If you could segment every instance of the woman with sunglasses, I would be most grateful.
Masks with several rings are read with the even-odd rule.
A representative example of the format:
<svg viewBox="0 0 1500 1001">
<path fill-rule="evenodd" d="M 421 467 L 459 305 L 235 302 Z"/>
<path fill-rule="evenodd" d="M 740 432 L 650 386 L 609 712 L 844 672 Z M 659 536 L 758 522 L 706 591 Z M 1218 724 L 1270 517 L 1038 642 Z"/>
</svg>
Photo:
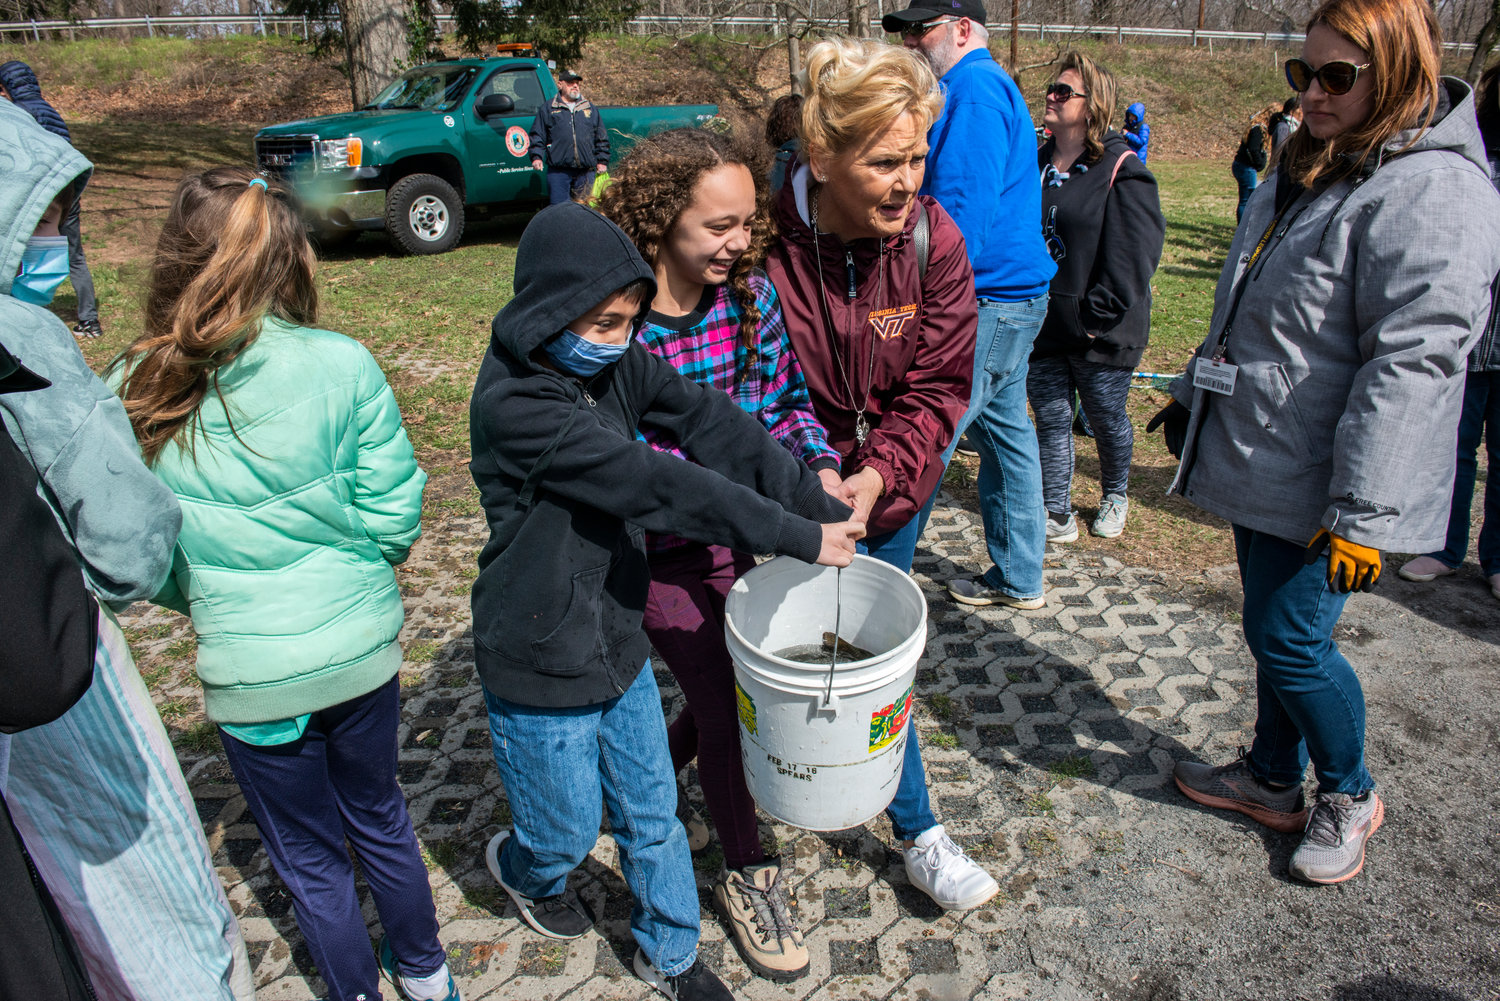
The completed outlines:
<svg viewBox="0 0 1500 1001">
<path fill-rule="evenodd" d="M 1148 342 L 1151 300 L 1150 283 L 1163 249 L 1164 226 L 1155 179 L 1121 134 L 1111 129 L 1117 91 L 1113 76 L 1087 56 L 1072 51 L 1064 55 L 1055 81 L 1047 90 L 1043 120 L 1052 136 L 1039 150 L 1044 238 L 1058 269 L 1051 282 L 1047 313 L 1033 347 L 1027 377 L 1027 391 L 1037 429 L 1049 541 L 1072 542 L 1079 536 L 1070 500 L 1074 458 L 1072 401 L 1075 391 L 1094 434 L 1100 459 L 1102 502 L 1091 527 L 1095 535 L 1111 539 L 1123 533 L 1128 507 L 1127 492 L 1133 448 L 1133 429 L 1125 406 L 1133 372 Z"/>
<path fill-rule="evenodd" d="M 1370 590 L 1382 572 L 1382 551 L 1427 552 L 1444 542 L 1465 361 L 1489 311 L 1491 281 L 1500 267 L 1500 200 L 1491 186 L 1469 87 L 1460 80 L 1439 77 L 1440 38 L 1433 12 L 1422 0 L 1328 0 L 1310 19 L 1301 58 L 1287 62 L 1288 81 L 1303 94 L 1304 124 L 1286 143 L 1270 181 L 1251 198 L 1219 281 L 1210 331 L 1185 376 L 1171 386 L 1174 401 L 1146 427 L 1165 426 L 1169 448 L 1182 459 L 1172 491 L 1231 523 L 1244 592 L 1242 629 L 1257 666 L 1258 712 L 1250 751 L 1222 766 L 1179 761 L 1174 779 L 1198 803 L 1245 814 L 1278 831 L 1303 835 L 1288 864 L 1292 876 L 1313 883 L 1337 883 L 1357 875 L 1385 811 L 1365 762 L 1365 708 L 1359 679 L 1331 636 L 1350 590 Z M 1308 810 L 1301 785 L 1311 759 L 1317 794 Z"/>
</svg>

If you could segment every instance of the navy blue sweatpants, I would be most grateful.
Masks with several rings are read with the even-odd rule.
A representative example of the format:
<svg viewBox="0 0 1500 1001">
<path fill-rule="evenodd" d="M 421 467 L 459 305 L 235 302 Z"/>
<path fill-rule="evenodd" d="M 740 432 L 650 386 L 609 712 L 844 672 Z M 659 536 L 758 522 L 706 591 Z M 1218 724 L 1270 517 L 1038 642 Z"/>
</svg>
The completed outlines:
<svg viewBox="0 0 1500 1001">
<path fill-rule="evenodd" d="M 400 686 L 394 677 L 376 691 L 313 714 L 303 737 L 285 744 L 258 746 L 243 742 L 219 729 L 226 755 L 258 827 L 272 863 L 293 896 L 298 923 L 333 1001 L 372 1001 L 379 997 L 379 973 L 355 890 L 354 869 L 345 845 L 346 838 L 359 860 L 385 932 L 403 975 L 422 976 L 435 972 L 445 963 L 427 873 L 396 776 Z"/>
</svg>

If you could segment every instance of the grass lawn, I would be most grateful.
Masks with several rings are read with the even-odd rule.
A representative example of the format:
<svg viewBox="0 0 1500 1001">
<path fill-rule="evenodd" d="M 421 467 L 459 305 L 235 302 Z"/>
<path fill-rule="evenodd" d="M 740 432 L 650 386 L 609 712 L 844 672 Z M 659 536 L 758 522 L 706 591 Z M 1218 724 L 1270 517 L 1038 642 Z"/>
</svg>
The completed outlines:
<svg viewBox="0 0 1500 1001">
<path fill-rule="evenodd" d="M 427 503 L 428 520 L 477 513 L 477 495 L 468 478 L 467 404 L 492 317 L 510 296 L 517 242 L 525 219 L 472 224 L 458 250 L 434 257 L 396 257 L 381 234 L 368 234 L 323 260 L 321 267 L 321 325 L 359 338 L 379 360 L 397 394 L 419 457 L 432 476 Z M 85 201 L 84 236 L 98 286 L 105 337 L 83 345 L 90 362 L 100 369 L 139 333 L 147 264 L 156 231 L 180 174 L 207 164 L 248 161 L 252 129 L 217 125 L 197 125 L 147 130 L 138 125 L 79 123 L 78 142 L 98 164 Z M 1142 368 L 1174 373 L 1204 336 L 1220 261 L 1232 234 L 1234 186 L 1226 168 L 1215 162 L 1185 160 L 1158 162 L 1153 158 L 1168 224 L 1166 251 L 1156 278 L 1153 339 Z M 1156 435 L 1144 436 L 1144 424 L 1168 399 L 1164 392 L 1144 388 L 1132 394 L 1131 408 L 1137 434 L 1130 528 L 1122 539 L 1080 541 L 1132 564 L 1170 570 L 1188 570 L 1230 562 L 1232 554 L 1225 526 L 1183 502 L 1163 496 L 1175 466 Z M 1080 438 L 1074 503 L 1090 519 L 1098 503 L 1097 460 L 1091 443 Z M 950 483 L 962 497 L 973 470 L 954 468 Z M 58 313 L 71 319 L 74 303 L 67 285 L 57 299 Z"/>
</svg>

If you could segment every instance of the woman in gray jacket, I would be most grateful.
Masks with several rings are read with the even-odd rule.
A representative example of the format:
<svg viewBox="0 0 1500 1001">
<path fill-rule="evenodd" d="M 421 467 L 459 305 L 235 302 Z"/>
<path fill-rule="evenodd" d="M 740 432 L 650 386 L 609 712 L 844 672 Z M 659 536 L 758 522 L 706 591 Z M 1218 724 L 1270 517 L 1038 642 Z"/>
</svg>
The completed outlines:
<svg viewBox="0 0 1500 1001">
<path fill-rule="evenodd" d="M 1185 794 L 1203 804 L 1242 812 L 1280 831 L 1305 833 L 1289 864 L 1292 876 L 1314 883 L 1339 883 L 1361 870 L 1367 841 L 1384 816 L 1364 759 L 1365 703 L 1357 676 L 1331 637 L 1349 591 L 1371 588 L 1381 571 L 1381 550 L 1426 552 L 1443 543 L 1465 361 L 1488 316 L 1490 283 L 1500 265 L 1500 201 L 1491 185 L 1468 87 L 1439 75 L 1441 39 L 1430 7 L 1419 0 L 1328 0 L 1311 17 L 1301 58 L 1287 61 L 1287 81 L 1303 95 L 1304 125 L 1287 142 L 1272 179 L 1250 199 L 1218 284 L 1210 332 L 1166 409 L 1147 427 L 1166 425 L 1168 444 L 1182 460 L 1172 491 L 1232 523 L 1244 593 L 1243 631 L 1257 665 L 1258 709 L 1253 746 L 1238 760 L 1218 767 L 1180 762 L 1174 777 Z M 1310 758 L 1318 788 L 1311 809 L 1305 809 L 1301 782 Z"/>
</svg>

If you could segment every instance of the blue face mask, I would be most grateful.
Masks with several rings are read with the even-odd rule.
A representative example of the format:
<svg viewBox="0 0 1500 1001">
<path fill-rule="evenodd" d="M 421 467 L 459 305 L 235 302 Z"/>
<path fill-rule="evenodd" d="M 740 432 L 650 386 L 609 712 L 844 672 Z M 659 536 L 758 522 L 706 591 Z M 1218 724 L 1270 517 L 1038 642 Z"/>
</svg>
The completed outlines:
<svg viewBox="0 0 1500 1001">
<path fill-rule="evenodd" d="M 13 279 L 10 294 L 22 302 L 44 306 L 50 304 L 57 288 L 69 275 L 67 238 L 62 236 L 52 237 L 33 237 L 28 242 L 22 256 L 20 271 Z"/>
<path fill-rule="evenodd" d="M 630 345 L 629 338 L 625 343 L 616 345 L 597 343 L 586 339 L 570 330 L 565 330 L 544 344 L 544 350 L 556 365 L 565 372 L 582 377 L 593 376 L 624 355 Z"/>
</svg>

